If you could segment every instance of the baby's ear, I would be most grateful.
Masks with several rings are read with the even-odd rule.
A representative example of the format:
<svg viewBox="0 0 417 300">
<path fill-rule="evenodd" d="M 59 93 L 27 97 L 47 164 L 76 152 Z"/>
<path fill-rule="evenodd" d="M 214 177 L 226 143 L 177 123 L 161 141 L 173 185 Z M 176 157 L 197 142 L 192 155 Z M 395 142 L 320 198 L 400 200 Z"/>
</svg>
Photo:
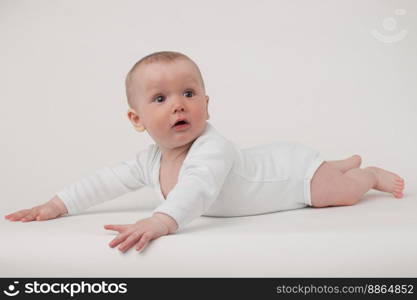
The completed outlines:
<svg viewBox="0 0 417 300">
<path fill-rule="evenodd" d="M 129 107 L 127 114 L 129 120 L 137 131 L 142 132 L 146 129 L 145 128 L 142 123 L 139 116 L 134 109 L 130 108 Z"/>
<path fill-rule="evenodd" d="M 207 116 L 207 120 L 211 119 L 210 118 L 209 114 L 208 109 L 209 96 L 206 95 L 207 103 L 206 104 Z"/>
</svg>

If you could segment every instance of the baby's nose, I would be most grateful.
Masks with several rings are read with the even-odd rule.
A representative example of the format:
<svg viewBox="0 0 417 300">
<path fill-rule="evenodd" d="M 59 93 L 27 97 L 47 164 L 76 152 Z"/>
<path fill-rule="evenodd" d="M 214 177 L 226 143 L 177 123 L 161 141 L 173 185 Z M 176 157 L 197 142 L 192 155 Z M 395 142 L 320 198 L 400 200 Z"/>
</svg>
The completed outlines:
<svg viewBox="0 0 417 300">
<path fill-rule="evenodd" d="M 184 107 L 182 106 L 176 106 L 174 110 L 174 112 L 183 111 L 184 111 Z"/>
<path fill-rule="evenodd" d="M 177 98 L 173 100 L 173 103 L 174 111 L 183 111 L 185 106 L 184 101 L 184 100 Z"/>
</svg>

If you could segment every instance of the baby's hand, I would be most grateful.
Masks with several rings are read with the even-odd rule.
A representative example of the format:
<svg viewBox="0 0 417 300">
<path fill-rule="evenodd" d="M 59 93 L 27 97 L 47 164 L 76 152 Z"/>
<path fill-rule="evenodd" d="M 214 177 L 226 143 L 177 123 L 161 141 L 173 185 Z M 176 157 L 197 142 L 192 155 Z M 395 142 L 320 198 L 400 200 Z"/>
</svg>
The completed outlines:
<svg viewBox="0 0 417 300">
<path fill-rule="evenodd" d="M 11 221 L 17 221 L 28 222 L 36 220 L 37 221 L 41 221 L 56 218 L 68 212 L 63 201 L 56 196 L 44 204 L 28 209 L 21 210 L 5 216 L 5 218 Z"/>
<path fill-rule="evenodd" d="M 120 233 L 108 244 L 111 248 L 115 247 L 121 243 L 121 244 L 118 248 L 121 252 L 125 252 L 133 246 L 135 246 L 136 250 L 138 251 L 142 249 L 152 240 L 167 234 L 170 232 L 168 226 L 162 221 L 156 217 L 154 216 L 141 220 L 133 224 L 121 225 L 105 225 L 104 228 L 110 230 L 114 230 Z"/>
</svg>

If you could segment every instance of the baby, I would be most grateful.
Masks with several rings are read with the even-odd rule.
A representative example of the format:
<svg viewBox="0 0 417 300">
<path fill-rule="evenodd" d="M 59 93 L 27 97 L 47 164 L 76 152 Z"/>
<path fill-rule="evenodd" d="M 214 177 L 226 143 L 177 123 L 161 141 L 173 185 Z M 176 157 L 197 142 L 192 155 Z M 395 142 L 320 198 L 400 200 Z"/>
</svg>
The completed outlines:
<svg viewBox="0 0 417 300">
<path fill-rule="evenodd" d="M 361 158 L 358 154 L 343 160 L 324 161 L 319 152 L 301 144 L 280 142 L 244 149 L 240 149 L 224 137 L 208 121 L 208 101 L 201 73 L 194 61 L 182 53 L 165 51 L 153 53 L 139 60 L 132 68 L 126 78 L 126 90 L 129 107 L 127 115 L 136 130 L 140 132 L 147 131 L 155 143 L 138 152 L 134 159 L 99 169 L 95 173 L 67 186 L 47 203 L 4 216 L 11 221 L 40 221 L 56 218 L 65 214 L 75 214 L 92 206 L 146 186 L 154 188 L 162 203 L 153 212 L 152 216 L 132 224 L 120 225 L 104 225 L 105 229 L 117 231 L 118 235 L 108 245 L 124 252 L 133 247 L 138 251 L 142 249 L 152 240 L 177 231 L 201 215 L 230 217 L 261 214 L 310 206 L 319 207 L 355 205 L 370 188 L 391 193 L 397 198 L 403 197 L 404 181 L 400 176 L 377 167 L 360 168 Z"/>
</svg>

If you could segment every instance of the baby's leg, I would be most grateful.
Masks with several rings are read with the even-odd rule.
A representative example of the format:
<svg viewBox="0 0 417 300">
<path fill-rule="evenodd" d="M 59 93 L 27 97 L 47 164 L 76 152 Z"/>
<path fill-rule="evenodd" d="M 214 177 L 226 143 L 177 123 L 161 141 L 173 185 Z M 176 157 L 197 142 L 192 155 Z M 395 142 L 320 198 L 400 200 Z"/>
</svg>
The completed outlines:
<svg viewBox="0 0 417 300">
<path fill-rule="evenodd" d="M 360 156 L 358 155 L 354 155 L 350 157 L 342 160 L 338 160 L 328 161 L 327 162 L 338 169 L 343 173 L 344 173 L 349 170 L 355 168 L 359 168 L 361 164 L 362 160 Z"/>
<path fill-rule="evenodd" d="M 392 193 L 397 199 L 403 196 L 402 192 L 404 188 L 404 180 L 398 175 L 376 167 L 368 167 L 363 169 L 357 168 L 349 170 L 344 173 L 328 162 L 324 162 L 316 172 L 311 182 L 311 199 L 313 207 L 339 206 L 344 205 L 352 205 L 358 202 L 363 195 L 372 188 L 382 191 Z"/>
</svg>

